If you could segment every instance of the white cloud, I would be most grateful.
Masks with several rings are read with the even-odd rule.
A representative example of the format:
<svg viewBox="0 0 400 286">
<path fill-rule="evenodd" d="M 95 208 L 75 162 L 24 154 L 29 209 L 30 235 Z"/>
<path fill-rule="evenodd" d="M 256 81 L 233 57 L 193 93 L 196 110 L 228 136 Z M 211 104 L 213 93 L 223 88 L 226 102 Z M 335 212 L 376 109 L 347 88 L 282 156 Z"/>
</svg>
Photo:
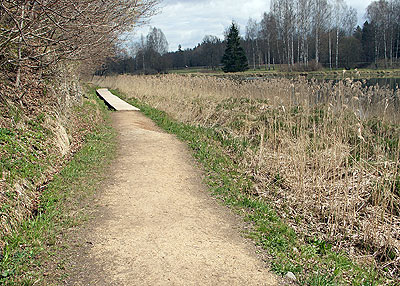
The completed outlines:
<svg viewBox="0 0 400 286">
<path fill-rule="evenodd" d="M 161 12 L 153 17 L 148 25 L 138 28 L 135 32 L 135 38 L 139 38 L 141 33 L 145 35 L 149 32 L 149 25 L 154 26 L 161 29 L 164 33 L 169 43 L 169 49 L 173 51 L 177 50 L 179 43 L 184 48 L 192 48 L 200 42 L 205 35 L 214 35 L 223 38 L 224 30 L 228 27 L 232 20 L 236 21 L 241 27 L 241 32 L 244 33 L 245 26 L 249 17 L 260 20 L 263 13 L 269 10 L 269 0 L 249 0 L 245 1 L 233 0 L 165 0 L 160 7 Z M 364 21 L 365 9 L 371 1 L 359 0 L 347 0 L 347 4 L 358 10 L 359 25 Z"/>
</svg>

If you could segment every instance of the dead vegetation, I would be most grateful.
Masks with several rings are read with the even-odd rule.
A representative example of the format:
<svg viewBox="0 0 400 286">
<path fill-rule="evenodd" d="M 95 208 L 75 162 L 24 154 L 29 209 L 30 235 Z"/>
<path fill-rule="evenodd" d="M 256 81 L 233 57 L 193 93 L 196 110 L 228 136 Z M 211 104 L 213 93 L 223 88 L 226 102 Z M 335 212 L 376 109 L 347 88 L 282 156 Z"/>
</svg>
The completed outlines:
<svg viewBox="0 0 400 286">
<path fill-rule="evenodd" d="M 21 79 L 24 75 L 23 69 L 27 67 L 37 69 L 53 67 L 58 63 L 68 61 L 79 61 L 81 69 L 89 72 L 103 62 L 106 56 L 111 56 L 115 48 L 115 44 L 123 33 L 132 30 L 134 26 L 147 17 L 153 14 L 157 0 L 134 1 L 136 0 L 119 1 L 79 0 L 74 1 L 64 0 L 45 0 L 41 1 L 19 0 L 8 0 L 0 2 L 0 69 L 15 73 L 15 85 L 19 88 Z"/>
<path fill-rule="evenodd" d="M 162 76 L 122 76 L 93 79 L 98 85 L 119 89 L 126 94 L 166 112 L 179 121 L 218 129 L 221 134 L 240 140 L 246 148 L 240 163 L 252 177 L 255 185 L 252 195 L 268 200 L 297 232 L 311 238 L 315 237 L 332 244 L 338 250 L 343 250 L 362 262 L 374 263 L 393 278 L 398 279 L 400 275 L 400 178 L 399 170 L 400 134 L 399 92 L 379 87 L 363 87 L 362 82 L 354 82 L 349 79 L 337 82 L 326 82 L 308 81 L 302 78 L 242 81 L 203 76 L 166 75 Z"/>
</svg>

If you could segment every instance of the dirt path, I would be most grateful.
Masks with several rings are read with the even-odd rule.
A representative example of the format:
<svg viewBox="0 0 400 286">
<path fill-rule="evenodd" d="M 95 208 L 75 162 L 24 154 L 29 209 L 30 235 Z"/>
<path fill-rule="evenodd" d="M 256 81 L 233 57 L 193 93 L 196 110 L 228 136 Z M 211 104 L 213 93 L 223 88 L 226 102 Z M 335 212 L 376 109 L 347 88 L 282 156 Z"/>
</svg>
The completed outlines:
<svg viewBox="0 0 400 286">
<path fill-rule="evenodd" d="M 103 193 L 99 199 L 99 211 L 97 217 L 86 232 L 87 247 L 75 264 L 76 272 L 66 284 L 72 285 L 277 285 L 277 279 L 267 271 L 266 266 L 257 258 L 254 247 L 239 235 L 237 219 L 226 209 L 211 198 L 202 182 L 194 162 L 185 145 L 171 135 L 162 132 L 148 119 L 138 112 L 115 112 L 113 116 L 113 123 L 119 134 L 119 148 L 118 155 L 110 171 L 110 177 Z"/>
</svg>

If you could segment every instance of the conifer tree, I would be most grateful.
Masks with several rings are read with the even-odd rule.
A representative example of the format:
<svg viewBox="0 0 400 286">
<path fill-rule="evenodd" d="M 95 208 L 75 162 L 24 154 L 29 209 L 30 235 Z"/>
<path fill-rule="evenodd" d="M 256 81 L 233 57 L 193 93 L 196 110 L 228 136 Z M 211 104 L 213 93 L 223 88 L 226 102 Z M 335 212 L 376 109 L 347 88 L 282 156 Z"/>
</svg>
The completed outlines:
<svg viewBox="0 0 400 286">
<path fill-rule="evenodd" d="M 223 68 L 222 68 L 224 72 L 239 72 L 243 71 L 248 70 L 248 62 L 245 53 L 244 49 L 240 46 L 240 39 L 238 27 L 235 23 L 231 23 L 233 24 L 230 26 L 226 41 L 227 42 L 226 47 L 225 53 L 222 59 Z"/>
</svg>

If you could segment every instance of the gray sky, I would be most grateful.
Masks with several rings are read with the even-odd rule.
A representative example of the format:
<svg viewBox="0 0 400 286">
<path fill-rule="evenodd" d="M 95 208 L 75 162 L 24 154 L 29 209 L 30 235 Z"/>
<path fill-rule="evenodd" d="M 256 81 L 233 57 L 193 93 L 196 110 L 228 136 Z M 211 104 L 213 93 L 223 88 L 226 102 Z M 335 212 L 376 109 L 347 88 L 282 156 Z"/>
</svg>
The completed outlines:
<svg viewBox="0 0 400 286">
<path fill-rule="evenodd" d="M 205 35 L 213 35 L 222 39 L 224 31 L 234 19 L 240 26 L 242 34 L 244 33 L 247 20 L 251 17 L 259 21 L 262 15 L 265 11 L 269 11 L 269 6 L 270 0 L 248 0 L 244 1 L 240 0 L 164 0 L 160 5 L 160 13 L 152 17 L 148 25 L 136 29 L 131 39 L 138 39 L 142 33 L 145 37 L 149 30 L 149 25 L 159 28 L 163 31 L 169 43 L 169 51 L 177 51 L 178 45 L 181 44 L 183 49 L 195 47 L 202 40 Z M 348 5 L 356 8 L 360 25 L 365 21 L 365 9 L 373 0 L 345 0 Z"/>
</svg>

